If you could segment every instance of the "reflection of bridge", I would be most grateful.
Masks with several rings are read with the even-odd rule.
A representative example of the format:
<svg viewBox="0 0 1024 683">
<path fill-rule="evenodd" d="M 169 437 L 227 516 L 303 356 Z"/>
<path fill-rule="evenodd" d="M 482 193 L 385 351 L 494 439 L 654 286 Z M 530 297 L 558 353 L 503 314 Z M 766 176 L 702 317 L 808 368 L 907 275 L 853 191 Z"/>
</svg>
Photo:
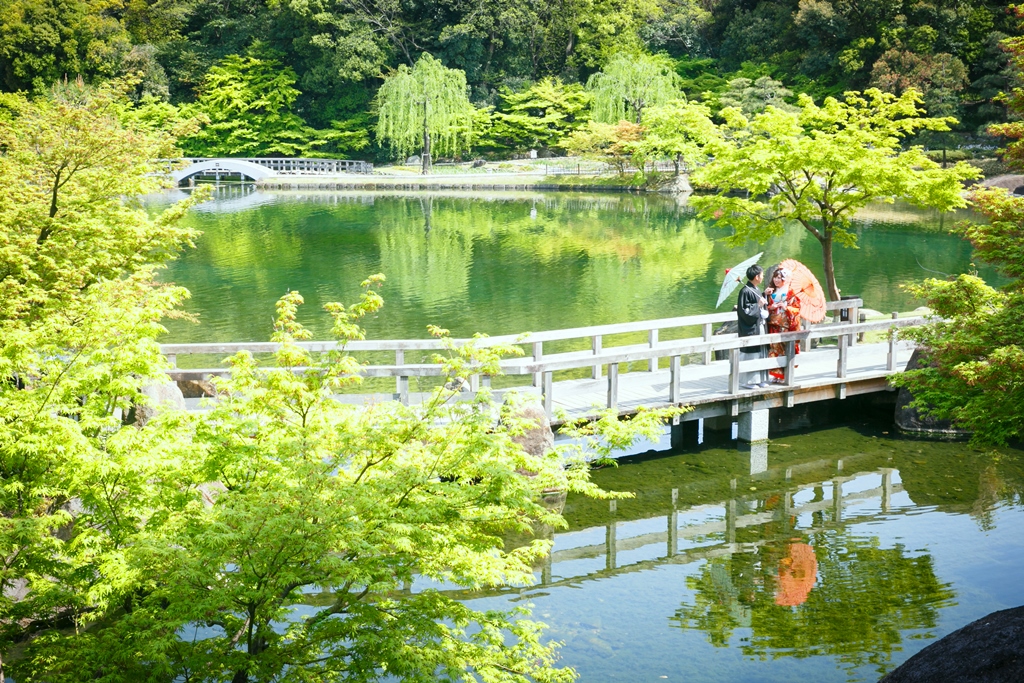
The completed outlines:
<svg viewBox="0 0 1024 683">
<path fill-rule="evenodd" d="M 374 172 L 372 163 L 354 160 L 291 158 L 187 158 L 179 160 L 169 160 L 169 174 L 178 185 L 183 181 L 197 176 L 210 177 L 219 180 L 225 177 L 238 176 L 256 181 L 284 175 L 321 176 L 332 176 L 342 174 L 368 174 Z M 189 162 L 187 166 L 176 170 L 172 168 L 175 161 Z"/>
<path fill-rule="evenodd" d="M 791 540 L 795 533 L 873 521 L 892 514 L 892 497 L 904 491 L 895 469 L 883 468 L 877 471 L 835 476 L 827 480 L 790 488 L 781 494 L 777 509 L 759 512 L 744 512 L 743 508 L 752 496 L 745 498 L 740 494 L 720 503 L 677 508 L 678 489 L 671 489 L 671 501 L 666 500 L 667 514 L 643 519 L 615 520 L 615 500 L 610 503 L 609 521 L 602 526 L 552 534 L 553 548 L 541 567 L 538 582 L 524 588 L 509 587 L 491 590 L 449 589 L 446 593 L 460 599 L 466 599 L 565 586 L 576 586 L 582 582 L 649 570 L 671 564 L 686 564 L 707 559 L 754 551 L 763 545 Z M 763 537 L 755 541 L 737 541 L 737 530 L 774 523 L 782 524 L 778 537 Z M 794 528 L 788 520 L 816 514 L 824 516 L 818 525 L 807 524 Z M 850 514 L 848 509 L 876 500 L 878 508 Z M 663 531 L 648 531 L 654 525 L 662 527 Z M 817 501 L 816 490 L 820 490 L 823 498 Z M 731 484 L 736 491 L 738 480 L 732 479 Z M 595 536 L 601 537 L 601 542 L 592 542 Z"/>
<path fill-rule="evenodd" d="M 840 318 L 857 320 L 861 299 L 829 303 L 829 309 L 841 315 L 833 322 L 801 331 L 740 339 L 734 334 L 713 335 L 713 326 L 736 319 L 733 312 L 486 338 L 476 344 L 517 344 L 526 348 L 531 355 L 502 361 L 503 374 L 533 377 L 527 392 L 539 392 L 548 415 L 561 408 L 568 417 L 586 417 L 607 406 L 626 416 L 644 407 L 687 405 L 695 409 L 682 416 L 673 434 L 674 440 L 687 438 L 687 425 L 696 426 L 696 420 L 706 418 L 739 418 L 739 438 L 755 442 L 768 437 L 768 409 L 888 390 L 887 376 L 900 371 L 909 359 L 909 345 L 897 342 L 897 328 L 922 324 L 922 318 L 895 319 L 876 322 L 840 323 Z M 395 399 L 414 404 L 429 398 L 430 381 L 436 384 L 445 378 L 445 367 L 429 357 L 446 349 L 439 339 L 348 342 L 346 350 L 355 354 L 374 354 L 362 369 L 364 377 L 394 377 L 397 383 L 395 394 L 346 395 L 342 399 L 358 403 Z M 165 344 L 161 348 L 173 363 L 182 355 L 196 354 L 273 353 L 280 345 L 272 343 L 231 343 L 227 344 Z M 767 389 L 750 390 L 741 388 L 741 373 L 775 368 L 783 370 L 786 381 Z M 740 362 L 739 347 L 779 341 L 788 351 L 782 357 Z M 170 376 L 177 381 L 229 374 L 227 368 L 172 369 Z M 611 346 L 605 341 L 611 335 L 646 336 L 646 343 Z M 869 332 L 889 332 L 886 343 L 858 344 L 858 335 Z M 316 353 L 340 348 L 335 342 L 302 342 L 298 345 Z M 492 378 L 473 376 L 465 390 L 470 397 Z M 700 336 L 665 340 L 659 335 L 668 329 L 684 335 L 691 330 L 699 330 Z M 418 392 L 410 392 L 410 377 L 425 383 Z M 382 354 L 393 354 L 394 363 L 378 364 Z M 797 357 L 793 351 L 796 341 L 806 350 Z M 714 361 L 716 352 L 727 356 L 728 360 Z M 545 345 L 560 347 L 556 353 L 545 350 Z M 820 343 L 816 349 L 808 349 L 812 340 Z M 643 371 L 628 372 L 639 365 Z"/>
</svg>

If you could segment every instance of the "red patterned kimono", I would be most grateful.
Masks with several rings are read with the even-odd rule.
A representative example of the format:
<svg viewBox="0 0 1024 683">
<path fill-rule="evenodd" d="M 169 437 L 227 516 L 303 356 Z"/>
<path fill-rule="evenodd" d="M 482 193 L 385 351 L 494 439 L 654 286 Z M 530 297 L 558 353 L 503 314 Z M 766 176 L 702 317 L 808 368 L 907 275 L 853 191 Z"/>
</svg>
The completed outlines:
<svg viewBox="0 0 1024 683">
<path fill-rule="evenodd" d="M 793 296 L 786 296 L 786 307 L 770 311 L 767 323 L 768 334 L 798 331 L 801 330 L 800 307 L 800 300 Z M 772 343 L 769 350 L 769 357 L 776 357 L 785 356 L 785 343 Z M 784 368 L 777 368 L 769 371 L 772 378 L 780 381 L 784 380 Z M 796 353 L 800 353 L 799 342 L 796 342 L 795 349 Z M 787 287 L 786 295 L 790 294 Z M 772 295 L 777 301 L 776 295 Z"/>
</svg>

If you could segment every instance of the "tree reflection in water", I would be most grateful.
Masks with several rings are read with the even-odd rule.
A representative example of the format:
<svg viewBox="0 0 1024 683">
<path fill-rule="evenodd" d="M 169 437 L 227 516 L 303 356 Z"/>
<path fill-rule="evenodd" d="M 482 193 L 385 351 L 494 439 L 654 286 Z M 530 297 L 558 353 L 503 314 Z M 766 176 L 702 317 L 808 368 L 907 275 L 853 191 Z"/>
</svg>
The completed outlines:
<svg viewBox="0 0 1024 683">
<path fill-rule="evenodd" d="M 799 537 L 768 541 L 751 552 L 741 552 L 709 559 L 687 585 L 696 592 L 693 604 L 681 606 L 673 620 L 678 627 L 703 630 L 713 646 L 738 646 L 744 655 L 760 658 L 831 656 L 848 670 L 872 663 L 883 674 L 893 652 L 899 650 L 904 630 L 930 630 L 936 625 L 939 608 L 951 603 L 955 593 L 936 578 L 931 555 L 910 553 L 901 545 L 883 548 L 877 538 L 859 536 L 837 527 L 803 532 Z M 761 537 L 771 538 L 773 529 L 761 528 Z M 739 629 L 747 630 L 736 644 L 734 637 Z"/>
</svg>

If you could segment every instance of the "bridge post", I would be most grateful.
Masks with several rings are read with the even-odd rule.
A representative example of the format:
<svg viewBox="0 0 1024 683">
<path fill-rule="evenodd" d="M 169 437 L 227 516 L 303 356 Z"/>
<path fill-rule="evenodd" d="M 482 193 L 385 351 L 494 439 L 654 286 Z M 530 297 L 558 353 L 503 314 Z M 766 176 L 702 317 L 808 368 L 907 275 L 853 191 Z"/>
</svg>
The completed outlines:
<svg viewBox="0 0 1024 683">
<path fill-rule="evenodd" d="M 542 373 L 542 394 L 543 406 L 546 414 L 550 417 L 553 412 L 553 400 L 552 396 L 553 388 L 553 374 L 550 370 Z"/>
<path fill-rule="evenodd" d="M 887 371 L 892 372 L 896 371 L 897 359 L 897 348 L 896 344 L 897 340 L 897 332 L 895 328 L 891 328 L 889 336 L 887 363 Z M 898 319 L 898 312 L 892 312 L 891 316 L 893 320 Z"/>
<path fill-rule="evenodd" d="M 740 353 L 738 348 L 729 349 L 730 373 L 728 383 L 728 389 L 730 394 L 735 394 L 739 392 L 739 376 Z"/>
<path fill-rule="evenodd" d="M 409 390 L 409 376 L 400 376 L 398 379 L 398 398 L 401 403 L 408 406 L 410 401 Z"/>
<path fill-rule="evenodd" d="M 669 397 L 669 402 L 676 405 L 679 401 L 681 367 L 681 358 L 678 354 L 670 357 L 670 374 Z"/>
<path fill-rule="evenodd" d="M 702 337 L 704 342 L 710 342 L 712 335 L 712 323 L 704 323 L 702 327 Z M 703 353 L 703 364 L 708 365 L 713 361 L 713 351 L 708 350 Z"/>
<path fill-rule="evenodd" d="M 849 323 L 854 324 L 860 322 L 860 309 L 856 306 L 852 306 L 849 311 Z M 857 335 L 852 333 L 849 336 L 849 345 L 852 346 L 856 344 L 857 340 Z"/>
<path fill-rule="evenodd" d="M 534 361 L 540 361 L 543 357 L 543 342 L 534 342 L 532 346 L 533 352 L 533 357 Z M 534 373 L 533 380 L 533 386 L 540 386 L 542 378 L 540 373 Z"/>
<path fill-rule="evenodd" d="M 786 358 L 786 365 L 784 369 L 784 377 L 783 384 L 786 386 L 792 386 L 794 382 L 796 349 L 796 341 L 790 341 L 785 344 Z"/>
<path fill-rule="evenodd" d="M 592 351 L 595 356 L 599 355 L 602 350 L 602 345 L 603 339 L 602 335 L 595 335 L 591 337 L 592 343 Z M 593 366 L 592 371 L 592 379 L 600 379 L 602 375 L 602 366 L 599 364 Z"/>
<path fill-rule="evenodd" d="M 845 378 L 847 375 L 847 363 L 849 335 L 845 334 L 841 334 L 837 339 L 839 357 L 838 355 L 836 378 Z"/>
<path fill-rule="evenodd" d="M 400 366 L 404 365 L 404 350 L 399 349 L 394 352 L 396 357 L 395 364 L 396 366 Z M 400 395 L 402 391 L 402 377 L 398 376 L 396 379 L 396 393 L 397 391 Z"/>
<path fill-rule="evenodd" d="M 659 338 L 659 329 L 653 329 L 648 331 L 648 342 L 649 348 L 653 349 L 657 346 Z M 649 359 L 648 366 L 648 372 L 657 372 L 659 360 L 656 356 Z"/>
<path fill-rule="evenodd" d="M 741 413 L 738 417 L 738 437 L 741 441 L 752 442 L 750 443 L 766 441 L 768 438 L 769 416 L 769 410 L 765 408 L 760 410 L 754 410 Z"/>
<path fill-rule="evenodd" d="M 609 363 L 608 368 L 608 386 L 607 407 L 611 409 L 617 408 L 619 367 L 619 363 Z"/>
</svg>

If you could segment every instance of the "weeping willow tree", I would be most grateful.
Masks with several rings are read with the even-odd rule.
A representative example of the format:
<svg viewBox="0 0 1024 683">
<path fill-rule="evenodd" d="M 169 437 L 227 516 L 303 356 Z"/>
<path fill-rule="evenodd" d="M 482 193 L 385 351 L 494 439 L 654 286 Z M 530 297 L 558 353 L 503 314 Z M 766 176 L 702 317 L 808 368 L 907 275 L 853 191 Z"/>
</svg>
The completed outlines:
<svg viewBox="0 0 1024 683">
<path fill-rule="evenodd" d="M 448 68 L 428 53 L 423 53 L 412 69 L 403 64 L 386 79 L 377 96 L 378 120 L 377 131 L 378 139 L 386 142 L 394 153 L 400 157 L 422 150 L 422 166 L 424 174 L 430 170 L 432 153 L 453 154 L 469 147 L 474 109 L 467 98 L 467 84 L 464 71 Z"/>
<path fill-rule="evenodd" d="M 593 94 L 593 120 L 613 124 L 626 118 L 640 125 L 644 107 L 660 105 L 676 99 L 685 99 L 681 86 L 681 77 L 674 71 L 672 59 L 664 55 L 618 53 L 611 58 L 602 71 L 591 76 L 587 83 L 587 90 Z"/>
</svg>

